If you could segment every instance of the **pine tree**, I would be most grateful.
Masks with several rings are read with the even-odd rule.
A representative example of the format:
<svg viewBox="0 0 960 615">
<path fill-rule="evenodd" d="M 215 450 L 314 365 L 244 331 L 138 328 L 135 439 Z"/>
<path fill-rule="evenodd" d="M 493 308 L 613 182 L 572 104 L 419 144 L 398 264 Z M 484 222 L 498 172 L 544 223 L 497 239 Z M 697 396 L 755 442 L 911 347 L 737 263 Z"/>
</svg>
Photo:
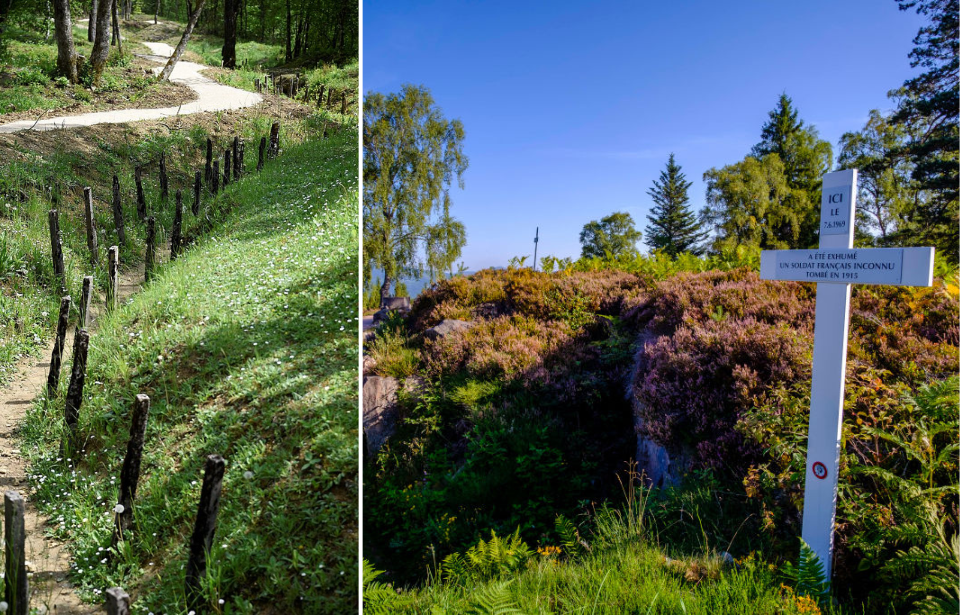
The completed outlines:
<svg viewBox="0 0 960 615">
<path fill-rule="evenodd" d="M 705 250 L 701 245 L 707 235 L 707 231 L 702 231 L 700 223 L 695 215 L 689 208 L 688 188 L 693 184 L 685 179 L 680 166 L 676 164 L 674 154 L 671 153 L 665 171 L 661 172 L 659 179 L 653 182 L 653 187 L 648 192 L 655 204 L 647 218 L 650 222 L 645 230 L 646 238 L 645 243 L 653 249 L 661 251 L 673 257 L 683 252 L 688 252 L 699 255 Z"/>
</svg>

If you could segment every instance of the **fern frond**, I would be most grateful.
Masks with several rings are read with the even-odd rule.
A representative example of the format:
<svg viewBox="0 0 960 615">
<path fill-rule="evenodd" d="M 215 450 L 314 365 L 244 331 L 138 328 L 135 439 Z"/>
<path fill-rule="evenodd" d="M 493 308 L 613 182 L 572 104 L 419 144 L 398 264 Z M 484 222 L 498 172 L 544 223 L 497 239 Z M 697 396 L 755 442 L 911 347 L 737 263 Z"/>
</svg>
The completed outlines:
<svg viewBox="0 0 960 615">
<path fill-rule="evenodd" d="M 509 586 L 514 580 L 492 583 L 476 593 L 467 612 L 470 615 L 522 615 L 522 611 L 518 608 L 509 591 Z"/>
</svg>

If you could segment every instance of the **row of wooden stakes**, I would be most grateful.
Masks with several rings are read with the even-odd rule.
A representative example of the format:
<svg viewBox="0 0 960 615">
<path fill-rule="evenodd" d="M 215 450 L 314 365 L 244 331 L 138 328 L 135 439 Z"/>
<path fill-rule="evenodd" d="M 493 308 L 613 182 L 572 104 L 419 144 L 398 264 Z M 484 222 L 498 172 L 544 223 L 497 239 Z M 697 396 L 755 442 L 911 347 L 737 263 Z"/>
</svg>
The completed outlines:
<svg viewBox="0 0 960 615">
<path fill-rule="evenodd" d="M 319 84 L 318 88 L 314 89 L 312 96 L 310 85 L 305 82 L 301 82 L 299 73 L 292 77 L 277 76 L 273 74 L 267 74 L 263 79 L 255 77 L 254 84 L 255 92 L 260 93 L 272 89 L 274 94 L 282 94 L 294 99 L 301 98 L 305 102 L 311 102 L 316 98 L 316 107 L 330 109 L 335 106 L 337 99 L 340 99 L 340 114 L 347 115 L 351 102 L 348 97 L 349 89 L 344 89 L 338 92 L 331 86 L 328 90 L 326 84 Z M 301 83 L 304 83 L 301 96 Z M 323 100 L 326 94 L 326 101 Z"/>
</svg>

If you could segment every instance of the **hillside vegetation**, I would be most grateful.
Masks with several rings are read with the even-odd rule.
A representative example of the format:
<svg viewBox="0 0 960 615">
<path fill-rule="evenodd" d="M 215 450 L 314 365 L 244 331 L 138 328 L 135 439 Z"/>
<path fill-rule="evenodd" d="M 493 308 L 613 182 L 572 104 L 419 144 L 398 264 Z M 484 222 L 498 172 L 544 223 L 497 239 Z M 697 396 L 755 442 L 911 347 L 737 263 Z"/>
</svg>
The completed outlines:
<svg viewBox="0 0 960 615">
<path fill-rule="evenodd" d="M 815 293 L 813 285 L 763 281 L 750 268 L 725 269 L 720 261 L 688 257 L 665 269 L 657 260 L 629 262 L 628 271 L 594 260 L 550 274 L 523 269 L 488 270 L 443 281 L 418 296 L 408 317 L 387 322 L 367 346 L 373 373 L 405 380 L 394 433 L 369 468 L 365 498 L 368 550 L 375 566 L 388 572 L 379 580 L 399 584 L 444 579 L 445 558 L 498 535 L 518 534 L 533 549 L 564 548 L 557 515 L 575 521 L 581 536 L 605 542 L 601 507 L 618 510 L 624 500 L 623 472 L 651 443 L 670 454 L 674 477 L 655 486 L 645 503 L 645 540 L 659 556 L 633 553 L 629 557 L 709 558 L 722 550 L 778 568 L 798 559 Z M 857 287 L 853 294 L 833 594 L 856 612 L 907 612 L 928 596 L 954 590 L 941 576 L 958 565 L 951 544 L 958 532 L 956 377 L 958 362 L 958 298 L 955 272 L 928 288 Z M 509 587 L 524 609 L 562 612 L 591 607 L 586 599 L 566 606 L 530 602 L 529 587 L 566 586 L 539 558 Z M 471 322 L 471 326 L 431 339 L 426 330 L 449 318 Z M 566 562 L 558 575 L 580 575 L 607 556 L 594 551 L 575 573 Z M 453 589 L 441 600 L 473 600 L 479 593 Z M 430 588 L 408 604 L 426 605 L 440 594 Z M 602 609 L 620 603 L 596 589 Z M 608 585 L 625 582 L 610 564 Z M 762 590 L 777 593 L 779 571 Z M 629 547 L 620 543 L 610 548 L 620 555 Z M 649 612 L 676 612 L 659 605 Z"/>
</svg>

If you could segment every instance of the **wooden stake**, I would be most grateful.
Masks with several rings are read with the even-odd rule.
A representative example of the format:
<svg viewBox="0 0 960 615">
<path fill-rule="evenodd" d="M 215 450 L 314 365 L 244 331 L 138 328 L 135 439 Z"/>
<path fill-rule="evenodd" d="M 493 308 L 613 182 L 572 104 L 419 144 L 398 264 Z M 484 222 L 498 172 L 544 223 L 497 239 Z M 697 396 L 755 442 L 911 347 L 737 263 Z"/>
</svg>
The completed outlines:
<svg viewBox="0 0 960 615">
<path fill-rule="evenodd" d="M 271 127 L 269 148 L 268 155 L 271 159 L 278 157 L 280 146 L 280 122 L 274 122 Z"/>
<path fill-rule="evenodd" d="M 322 105 L 325 90 L 325 86 L 326 85 L 322 84 L 320 85 L 319 94 L 317 100 L 317 107 L 321 107 Z"/>
<path fill-rule="evenodd" d="M 219 162 L 220 161 L 216 160 L 213 162 L 212 175 L 211 190 L 213 195 L 216 196 L 219 191 Z"/>
<path fill-rule="evenodd" d="M 89 327 L 90 305 L 92 292 L 93 276 L 84 276 L 82 283 L 82 288 L 81 301 L 79 306 L 80 316 L 77 327 L 78 329 L 85 329 Z"/>
<path fill-rule="evenodd" d="M 239 180 L 240 176 L 240 141 L 239 136 L 235 136 L 233 140 L 233 146 L 232 150 L 233 156 L 233 181 Z"/>
<path fill-rule="evenodd" d="M 116 310 L 118 302 L 118 270 L 119 248 L 116 246 L 111 246 L 108 250 L 108 273 L 106 295 L 106 307 L 108 311 Z"/>
<path fill-rule="evenodd" d="M 224 153 L 224 164 L 223 187 L 226 188 L 229 184 L 231 180 L 231 169 L 232 157 L 231 150 L 227 149 Z"/>
<path fill-rule="evenodd" d="M 119 505 L 123 507 L 122 512 L 115 515 L 115 528 L 113 538 L 114 547 L 124 538 L 124 534 L 133 526 L 133 505 L 138 484 L 144 443 L 146 426 L 150 407 L 150 398 L 143 394 L 138 394 L 135 399 L 132 417 L 130 432 L 126 454 L 121 471 Z"/>
<path fill-rule="evenodd" d="M 264 164 L 265 151 L 267 142 L 266 137 L 262 137 L 259 146 L 258 160 L 257 169 L 258 172 L 262 171 Z"/>
<path fill-rule="evenodd" d="M 255 83 L 254 81 L 255 88 L 255 92 L 260 93 L 261 93 L 261 85 L 260 78 L 255 78 Z"/>
<path fill-rule="evenodd" d="M 55 277 L 60 281 L 61 287 L 65 292 L 66 287 L 64 259 L 62 247 L 62 243 L 59 225 L 58 210 L 52 209 L 48 215 L 53 265 Z"/>
<path fill-rule="evenodd" d="M 341 105 L 341 114 L 346 115 L 348 109 L 348 105 L 347 92 L 345 89 L 342 94 Z"/>
<path fill-rule="evenodd" d="M 84 328 L 76 333 L 74 342 L 72 371 L 67 393 L 64 414 L 67 432 L 62 450 L 63 455 L 69 457 L 80 452 L 79 442 L 77 436 L 77 427 L 85 380 L 87 359 L 89 344 L 89 334 Z"/>
<path fill-rule="evenodd" d="M 194 185 L 194 198 L 192 208 L 192 212 L 195 217 L 199 215 L 200 202 L 201 186 L 201 173 L 198 169 L 195 174 Z"/>
<path fill-rule="evenodd" d="M 52 353 L 48 375 L 47 384 L 47 397 L 48 401 L 55 398 L 59 385 L 59 380 L 67 330 L 71 303 L 71 297 L 69 295 L 62 297 L 60 307 L 54 348 Z"/>
<path fill-rule="evenodd" d="M 201 585 L 206 572 L 206 562 L 213 543 L 220 500 L 225 463 L 220 455 L 211 455 L 207 457 L 197 517 L 190 543 L 190 548 L 186 571 L 186 586 L 187 608 L 198 611 L 203 608 Z"/>
<path fill-rule="evenodd" d="M 121 588 L 116 587 L 105 590 L 105 607 L 107 615 L 130 615 L 130 596 Z"/>
<path fill-rule="evenodd" d="M 212 140 L 208 137 L 207 142 L 206 157 L 205 172 L 204 179 L 208 186 L 212 184 L 211 178 L 212 170 L 213 147 Z"/>
<path fill-rule="evenodd" d="M 25 551 L 25 530 L 24 499 L 15 491 L 6 491 L 4 498 L 4 527 L 5 553 L 4 598 L 7 603 L 9 615 L 27 615 L 29 610 L 29 593 Z"/>
<path fill-rule="evenodd" d="M 125 246 L 125 232 L 121 201 L 120 186 L 118 176 L 114 174 L 113 179 L 113 200 L 112 204 L 113 208 L 114 221 L 118 236 L 119 245 Z"/>
<path fill-rule="evenodd" d="M 165 161 L 165 153 L 162 152 L 160 157 L 159 176 L 161 191 L 161 200 L 165 202 L 169 199 L 168 179 Z"/>
<path fill-rule="evenodd" d="M 239 153 L 234 167 L 235 171 L 236 178 L 239 179 L 245 172 L 245 164 L 244 160 L 245 148 L 245 143 L 242 139 L 239 142 Z"/>
<path fill-rule="evenodd" d="M 149 282 L 152 278 L 156 259 L 156 233 L 155 218 L 151 215 L 147 220 L 146 246 L 145 263 L 145 281 Z"/>
<path fill-rule="evenodd" d="M 87 242 L 90 253 L 90 262 L 93 267 L 97 266 L 99 258 L 98 244 L 93 207 L 92 191 L 90 187 L 84 187 L 84 200 L 85 198 L 84 212 L 87 236 Z"/>
<path fill-rule="evenodd" d="M 147 215 L 146 206 L 142 181 L 142 168 L 138 165 L 135 169 L 136 196 L 137 202 L 137 212 L 138 220 L 143 221 L 145 220 Z"/>
<path fill-rule="evenodd" d="M 183 211 L 182 192 L 178 189 L 176 193 L 176 201 L 175 212 L 171 237 L 171 261 L 176 259 L 182 251 L 182 225 Z"/>
</svg>

